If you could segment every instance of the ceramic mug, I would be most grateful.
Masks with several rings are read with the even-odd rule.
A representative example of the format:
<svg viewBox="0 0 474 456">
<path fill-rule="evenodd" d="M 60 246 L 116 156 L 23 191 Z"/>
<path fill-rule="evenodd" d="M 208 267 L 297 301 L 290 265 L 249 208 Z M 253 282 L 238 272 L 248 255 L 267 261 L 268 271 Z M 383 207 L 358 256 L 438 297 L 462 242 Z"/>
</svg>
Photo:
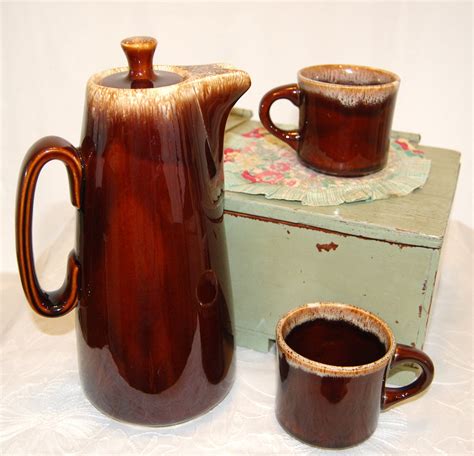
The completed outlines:
<svg viewBox="0 0 474 456">
<path fill-rule="evenodd" d="M 282 427 L 290 434 L 307 443 L 323 447 L 340 448 L 351 446 L 364 441 L 375 431 L 380 411 L 422 392 L 431 384 L 434 373 L 433 363 L 427 355 L 416 348 L 396 343 L 392 331 L 384 321 L 372 313 L 354 306 L 336 303 L 313 303 L 294 309 L 281 318 L 277 325 L 276 336 L 279 372 L 276 402 L 276 416 Z M 389 369 L 406 362 L 415 363 L 421 368 L 421 374 L 409 385 L 398 387 L 386 386 L 386 379 Z"/>
<path fill-rule="evenodd" d="M 303 68 L 298 73 L 298 83 L 280 86 L 267 92 L 261 100 L 259 114 L 262 123 L 267 130 L 296 150 L 301 161 L 306 165 L 320 172 L 337 176 L 363 176 L 380 170 L 387 164 L 391 126 L 400 79 L 397 75 L 385 70 L 362 66 L 348 65 L 320 65 Z M 283 98 L 289 100 L 299 108 L 299 129 L 290 131 L 282 130 L 273 123 L 269 111 L 275 101 Z"/>
</svg>

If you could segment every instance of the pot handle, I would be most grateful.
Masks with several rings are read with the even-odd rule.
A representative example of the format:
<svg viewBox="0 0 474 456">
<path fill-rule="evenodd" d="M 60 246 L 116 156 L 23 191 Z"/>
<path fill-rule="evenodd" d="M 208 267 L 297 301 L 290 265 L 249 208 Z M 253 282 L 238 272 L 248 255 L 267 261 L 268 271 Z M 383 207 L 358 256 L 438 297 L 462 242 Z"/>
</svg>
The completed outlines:
<svg viewBox="0 0 474 456">
<path fill-rule="evenodd" d="M 24 291 L 30 305 L 40 315 L 54 317 L 62 315 L 73 309 L 78 304 L 79 288 L 79 275 L 80 267 L 74 249 L 70 252 L 67 265 L 67 276 L 62 286 L 57 291 L 47 292 L 40 287 L 35 271 L 32 241 L 32 225 L 33 203 L 37 180 L 41 170 L 46 163 L 56 159 L 62 161 L 65 165 L 68 173 L 72 204 L 80 210 L 81 204 L 81 195 L 83 175 L 83 166 L 78 150 L 65 140 L 54 136 L 49 136 L 39 140 L 29 149 L 22 164 L 18 185 L 16 207 L 16 249 L 20 275 Z"/>
<path fill-rule="evenodd" d="M 272 105 L 276 100 L 284 98 L 292 102 L 295 106 L 299 107 L 301 103 L 300 89 L 298 87 L 296 83 L 284 85 L 275 88 L 266 93 L 263 97 L 260 103 L 259 114 L 260 119 L 263 125 L 268 131 L 279 139 L 285 142 L 297 152 L 300 139 L 300 132 L 297 130 L 293 130 L 289 131 L 278 128 L 273 122 L 270 116 L 270 109 Z"/>
<path fill-rule="evenodd" d="M 413 347 L 401 344 L 397 344 L 394 356 L 390 367 L 394 367 L 397 365 L 408 362 L 414 363 L 421 367 L 422 371 L 420 375 L 411 383 L 407 385 L 399 387 L 385 387 L 384 394 L 382 400 L 382 409 L 385 409 L 397 403 L 420 393 L 429 387 L 432 382 L 434 375 L 434 367 L 431 359 L 424 352 Z"/>
</svg>

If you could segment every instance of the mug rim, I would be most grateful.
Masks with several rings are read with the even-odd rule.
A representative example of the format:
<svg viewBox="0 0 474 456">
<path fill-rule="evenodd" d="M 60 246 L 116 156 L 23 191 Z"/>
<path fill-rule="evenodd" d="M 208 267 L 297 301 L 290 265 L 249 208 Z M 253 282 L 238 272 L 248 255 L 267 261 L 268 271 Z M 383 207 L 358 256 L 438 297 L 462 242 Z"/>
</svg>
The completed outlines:
<svg viewBox="0 0 474 456">
<path fill-rule="evenodd" d="M 380 90 L 399 87 L 400 82 L 400 78 L 397 74 L 385 69 L 369 66 L 350 64 L 319 64 L 305 67 L 300 69 L 297 73 L 298 80 L 307 84 L 321 87 L 334 88 L 341 88 L 354 91 L 367 90 Z M 316 69 L 346 69 L 363 70 L 375 73 L 380 73 L 391 78 L 391 81 L 380 84 L 369 84 L 353 85 L 319 81 L 306 76 L 304 73 Z"/>
<path fill-rule="evenodd" d="M 366 375 L 376 372 L 386 367 L 394 356 L 396 345 L 395 338 L 391 329 L 385 321 L 371 312 L 353 305 L 334 302 L 316 302 L 302 305 L 287 312 L 278 322 L 276 329 L 276 342 L 279 351 L 284 354 L 287 362 L 293 367 L 302 369 L 308 372 L 322 376 L 341 377 L 354 377 Z M 332 319 L 348 321 L 348 315 L 355 315 L 377 325 L 378 332 L 363 328 L 357 324 L 358 327 L 378 336 L 381 341 L 385 346 L 386 351 L 384 355 L 371 363 L 353 366 L 340 366 L 321 363 L 305 357 L 294 350 L 286 343 L 285 338 L 291 330 L 305 322 L 316 319 L 319 314 L 317 310 L 327 311 L 332 310 L 337 314 Z M 285 325 L 290 325 L 293 324 L 284 336 Z M 331 319 L 326 314 L 325 319 Z M 381 335 L 386 340 L 381 340 Z M 303 316 L 302 320 L 297 318 Z"/>
</svg>

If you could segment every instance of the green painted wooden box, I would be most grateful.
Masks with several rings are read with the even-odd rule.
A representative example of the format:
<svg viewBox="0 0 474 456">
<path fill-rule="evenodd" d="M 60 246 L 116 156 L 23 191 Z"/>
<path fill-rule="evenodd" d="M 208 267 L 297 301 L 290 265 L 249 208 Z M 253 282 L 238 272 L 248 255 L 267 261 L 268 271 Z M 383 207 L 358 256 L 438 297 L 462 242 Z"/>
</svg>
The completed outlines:
<svg viewBox="0 0 474 456">
<path fill-rule="evenodd" d="M 289 310 L 304 303 L 328 300 L 355 304 L 378 314 L 390 324 L 398 341 L 421 348 L 425 338 L 435 286 L 439 260 L 457 180 L 460 156 L 458 152 L 431 147 L 419 146 L 433 162 L 427 185 L 407 196 L 369 202 L 361 202 L 329 207 L 308 207 L 296 202 L 266 199 L 265 197 L 227 191 L 225 198 L 225 222 L 232 281 L 237 344 L 266 352 L 274 338 L 275 326 L 280 316 Z M 253 121 L 240 122 L 232 118 L 228 126 L 236 132 L 247 130 L 258 124 Z"/>
</svg>

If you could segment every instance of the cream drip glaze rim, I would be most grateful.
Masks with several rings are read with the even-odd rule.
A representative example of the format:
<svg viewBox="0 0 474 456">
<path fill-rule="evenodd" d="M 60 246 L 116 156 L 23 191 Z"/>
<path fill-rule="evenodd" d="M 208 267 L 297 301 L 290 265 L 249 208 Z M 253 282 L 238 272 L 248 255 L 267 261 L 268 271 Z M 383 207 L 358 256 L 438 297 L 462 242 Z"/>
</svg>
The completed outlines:
<svg viewBox="0 0 474 456">
<path fill-rule="evenodd" d="M 390 87 L 397 87 L 400 83 L 400 77 L 396 74 L 390 71 L 374 67 L 348 64 L 323 64 L 304 67 L 298 71 L 298 77 L 301 81 L 311 85 L 312 84 L 331 87 L 337 87 L 352 90 L 370 89 L 371 90 L 379 88 L 382 89 Z M 322 81 L 316 80 L 306 75 L 309 71 L 314 71 L 318 72 L 326 70 L 340 71 L 348 69 L 380 75 L 390 78 L 390 81 L 374 84 L 367 83 L 359 85 L 343 84 L 332 82 Z"/>
<path fill-rule="evenodd" d="M 167 65 L 153 65 L 153 71 L 165 71 L 175 73 L 182 77 L 182 80 L 170 85 L 152 88 L 120 88 L 107 86 L 100 83 L 106 77 L 119 73 L 129 73 L 129 67 L 118 67 L 106 70 L 94 74 L 88 79 L 87 87 L 95 92 L 100 91 L 107 92 L 111 94 L 126 93 L 126 94 L 141 93 L 148 93 L 156 95 L 158 92 L 163 93 L 171 92 L 178 89 L 182 86 L 196 80 L 200 80 L 206 78 L 215 78 L 228 77 L 230 73 L 248 76 L 246 72 L 226 63 L 212 63 L 214 64 L 189 66 Z"/>
<path fill-rule="evenodd" d="M 120 73 L 124 73 L 128 74 L 129 70 L 129 67 L 118 67 L 102 71 L 91 76 L 88 81 L 88 88 L 91 88 L 95 91 L 110 91 L 111 93 L 124 92 L 128 92 L 132 93 L 137 92 L 152 92 L 156 93 L 157 90 L 167 91 L 167 89 L 172 88 L 176 89 L 178 85 L 181 85 L 190 79 L 190 74 L 185 67 L 162 65 L 153 65 L 153 71 L 166 71 L 175 73 L 182 77 L 181 81 L 165 86 L 153 88 L 145 88 L 141 89 L 112 87 L 100 84 L 102 80 L 109 76 Z"/>
<path fill-rule="evenodd" d="M 316 302 L 298 307 L 285 314 L 279 321 L 276 328 L 276 341 L 279 352 L 285 357 L 288 364 L 295 368 L 304 370 L 309 373 L 321 376 L 340 377 L 357 377 L 371 374 L 385 368 L 391 361 L 395 353 L 396 343 L 392 330 L 385 322 L 374 314 L 358 307 L 346 304 L 331 302 Z M 331 320 L 342 320 L 351 323 L 364 330 L 376 335 L 385 346 L 386 350 L 384 356 L 371 363 L 355 366 L 337 366 L 320 363 L 309 359 L 299 354 L 287 345 L 285 338 L 294 327 L 307 321 L 311 321 L 317 318 L 323 318 Z"/>
<path fill-rule="evenodd" d="M 374 105 L 382 103 L 388 99 L 388 97 L 397 93 L 400 82 L 399 76 L 389 71 L 377 68 L 359 65 L 339 64 L 330 64 L 326 65 L 318 65 L 306 67 L 300 70 L 297 75 L 298 79 L 298 84 L 307 91 L 317 93 L 323 96 L 336 100 L 345 106 L 356 106 L 360 104 L 370 105 Z M 354 85 L 315 79 L 318 75 L 323 79 L 336 79 L 335 75 L 339 72 L 342 76 L 340 78 L 348 80 L 356 80 L 359 78 L 360 85 Z M 347 77 L 347 75 L 353 75 L 353 77 Z"/>
<path fill-rule="evenodd" d="M 170 85 L 152 88 L 136 89 L 111 87 L 100 84 L 104 78 L 117 73 L 130 71 L 128 67 L 120 67 L 106 70 L 92 75 L 87 82 L 86 97 L 87 108 L 93 117 L 97 117 L 100 113 L 109 117 L 136 115 L 162 115 L 171 120 L 176 117 L 175 107 L 178 102 L 186 100 L 191 100 L 196 97 L 204 101 L 210 92 L 222 93 L 239 88 L 244 92 L 251 84 L 249 75 L 245 71 L 238 69 L 231 65 L 223 63 L 189 66 L 180 66 L 158 65 L 153 66 L 154 71 L 167 71 L 174 72 L 181 76 L 183 80 Z"/>
</svg>

